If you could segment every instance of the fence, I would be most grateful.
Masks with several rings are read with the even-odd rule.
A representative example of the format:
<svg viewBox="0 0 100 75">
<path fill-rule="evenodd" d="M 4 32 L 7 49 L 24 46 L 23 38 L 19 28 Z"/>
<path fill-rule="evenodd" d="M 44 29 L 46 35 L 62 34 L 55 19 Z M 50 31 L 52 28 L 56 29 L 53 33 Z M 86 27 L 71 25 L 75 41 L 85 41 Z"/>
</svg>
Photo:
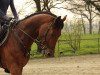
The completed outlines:
<svg viewBox="0 0 100 75">
<path fill-rule="evenodd" d="M 80 44 L 80 50 L 77 50 L 74 54 L 72 50 L 72 49 L 69 44 L 68 45 L 69 40 L 58 40 L 57 45 L 55 51 L 55 55 L 58 56 L 71 55 L 76 55 L 89 54 L 94 54 L 98 53 L 99 55 L 100 51 L 100 38 L 95 38 L 91 39 L 81 39 Z M 31 51 L 32 56 L 31 54 L 32 59 L 34 57 L 42 57 L 42 56 L 41 52 L 40 55 L 37 51 L 37 47 L 35 43 L 32 47 L 33 47 Z"/>
<path fill-rule="evenodd" d="M 94 38 L 92 39 L 80 39 L 80 50 L 78 50 L 76 54 L 89 54 L 96 53 L 100 53 L 100 38 Z M 72 49 L 68 43 L 69 40 L 58 40 L 58 43 L 57 50 L 60 55 L 62 54 L 65 55 L 71 55 Z M 74 52 L 74 54 L 75 54 L 75 53 Z"/>
</svg>

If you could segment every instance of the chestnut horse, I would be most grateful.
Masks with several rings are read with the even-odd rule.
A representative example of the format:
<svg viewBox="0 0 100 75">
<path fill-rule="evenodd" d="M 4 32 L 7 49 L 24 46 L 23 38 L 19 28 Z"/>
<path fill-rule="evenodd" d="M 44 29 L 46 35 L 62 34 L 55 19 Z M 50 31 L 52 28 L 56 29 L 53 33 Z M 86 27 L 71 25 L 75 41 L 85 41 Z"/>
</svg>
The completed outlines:
<svg viewBox="0 0 100 75">
<path fill-rule="evenodd" d="M 50 13 L 45 13 L 41 12 L 43 13 L 37 13 L 33 14 L 18 22 L 16 26 L 11 30 L 8 37 L 6 41 L 0 48 L 0 62 L 2 66 L 5 70 L 6 71 L 10 73 L 12 74 L 10 75 L 22 75 L 22 72 L 23 68 L 27 63 L 30 57 L 30 50 L 32 49 L 30 49 L 33 42 L 38 38 L 40 41 L 41 39 L 42 48 L 46 51 L 44 51 L 46 55 L 51 57 L 54 56 L 54 50 L 56 43 L 58 39 L 61 34 L 61 31 L 64 25 L 63 23 L 65 20 L 65 18 L 61 19 L 61 17 L 57 17 L 54 15 Z"/>
</svg>

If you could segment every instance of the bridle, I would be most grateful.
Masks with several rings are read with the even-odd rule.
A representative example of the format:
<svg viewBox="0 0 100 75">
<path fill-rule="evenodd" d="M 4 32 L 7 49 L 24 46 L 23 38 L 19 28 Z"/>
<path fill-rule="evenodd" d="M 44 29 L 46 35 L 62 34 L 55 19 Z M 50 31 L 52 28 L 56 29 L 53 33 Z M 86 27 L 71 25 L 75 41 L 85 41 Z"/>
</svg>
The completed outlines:
<svg viewBox="0 0 100 75">
<path fill-rule="evenodd" d="M 48 33 L 54 24 L 55 21 L 50 23 L 48 28 L 45 34 L 44 33 L 44 37 L 41 37 L 45 39 L 44 40 L 39 37 L 39 36 L 35 39 L 33 38 L 23 30 L 19 28 L 17 29 L 20 30 L 22 32 L 32 40 L 38 45 L 39 44 L 42 50 L 42 53 L 45 54 L 46 54 L 46 49 L 49 49 L 47 48 L 51 49 L 53 48 L 50 48 L 50 47 L 47 42 L 47 37 Z M 24 54 L 25 56 L 29 56 L 30 54 L 30 49 L 27 49 L 27 48 L 23 42 L 20 38 L 16 29 L 12 29 L 14 30 L 14 34 L 18 40 L 20 44 L 23 48 L 24 50 Z"/>
<path fill-rule="evenodd" d="M 52 49 L 49 45 L 47 41 L 47 37 L 48 33 L 52 27 L 54 23 L 50 23 L 48 28 L 43 37 L 42 38 L 42 39 L 39 37 L 38 36 L 36 40 L 35 38 L 35 43 L 40 46 L 41 49 L 43 54 L 45 55 L 47 52 L 45 51 L 49 48 L 50 49 Z"/>
</svg>

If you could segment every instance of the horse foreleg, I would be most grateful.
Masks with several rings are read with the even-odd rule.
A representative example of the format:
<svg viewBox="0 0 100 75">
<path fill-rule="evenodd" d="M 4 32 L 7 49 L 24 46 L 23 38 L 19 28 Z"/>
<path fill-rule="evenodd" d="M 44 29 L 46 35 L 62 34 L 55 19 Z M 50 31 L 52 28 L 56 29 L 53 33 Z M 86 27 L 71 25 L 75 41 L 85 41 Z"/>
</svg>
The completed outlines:
<svg viewBox="0 0 100 75">
<path fill-rule="evenodd" d="M 18 66 L 17 64 L 12 64 L 11 68 L 10 69 L 11 75 L 22 75 L 22 70 L 23 68 Z"/>
</svg>

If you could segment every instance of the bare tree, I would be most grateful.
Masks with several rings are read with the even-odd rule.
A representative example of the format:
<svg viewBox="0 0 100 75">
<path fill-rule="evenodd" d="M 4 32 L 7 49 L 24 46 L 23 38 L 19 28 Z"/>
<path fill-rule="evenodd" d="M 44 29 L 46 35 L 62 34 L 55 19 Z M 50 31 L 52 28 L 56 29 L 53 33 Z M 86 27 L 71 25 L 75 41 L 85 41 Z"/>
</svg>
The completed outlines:
<svg viewBox="0 0 100 75">
<path fill-rule="evenodd" d="M 42 11 L 46 11 L 50 12 L 50 9 L 49 4 L 50 0 L 43 0 L 43 6 Z"/>
<path fill-rule="evenodd" d="M 87 5 L 92 4 L 100 13 L 100 0 L 82 0 L 85 1 Z"/>
<path fill-rule="evenodd" d="M 100 22 L 99 20 L 99 25 L 98 34 L 100 34 Z"/>
<path fill-rule="evenodd" d="M 36 5 L 36 10 L 37 8 L 36 12 L 40 12 L 41 10 L 41 1 L 39 0 L 34 0 L 34 1 Z"/>
<path fill-rule="evenodd" d="M 34 0 L 34 1 L 36 5 L 37 11 L 36 12 L 42 11 L 41 10 L 41 6 L 40 2 L 42 1 L 39 0 Z"/>
<path fill-rule="evenodd" d="M 71 1 L 66 1 L 67 4 L 70 4 L 66 6 L 66 9 L 71 11 L 72 12 L 76 14 L 81 15 L 82 19 L 83 17 L 87 19 L 89 23 L 89 33 L 92 34 L 92 28 L 93 30 L 92 25 L 93 19 L 94 19 L 96 15 L 94 15 L 94 9 L 92 5 L 90 4 L 87 5 L 84 1 L 80 0 L 69 0 Z M 84 27 L 86 26 L 83 26 L 84 31 L 86 29 Z M 83 23 L 83 25 L 84 25 L 84 24 Z"/>
<path fill-rule="evenodd" d="M 35 2 L 37 10 L 37 12 L 40 11 L 46 11 L 51 12 L 52 7 L 53 8 L 57 8 L 56 5 L 61 4 L 65 1 L 57 0 L 32 0 Z M 55 3 L 58 1 L 60 1 L 60 3 Z"/>
</svg>

